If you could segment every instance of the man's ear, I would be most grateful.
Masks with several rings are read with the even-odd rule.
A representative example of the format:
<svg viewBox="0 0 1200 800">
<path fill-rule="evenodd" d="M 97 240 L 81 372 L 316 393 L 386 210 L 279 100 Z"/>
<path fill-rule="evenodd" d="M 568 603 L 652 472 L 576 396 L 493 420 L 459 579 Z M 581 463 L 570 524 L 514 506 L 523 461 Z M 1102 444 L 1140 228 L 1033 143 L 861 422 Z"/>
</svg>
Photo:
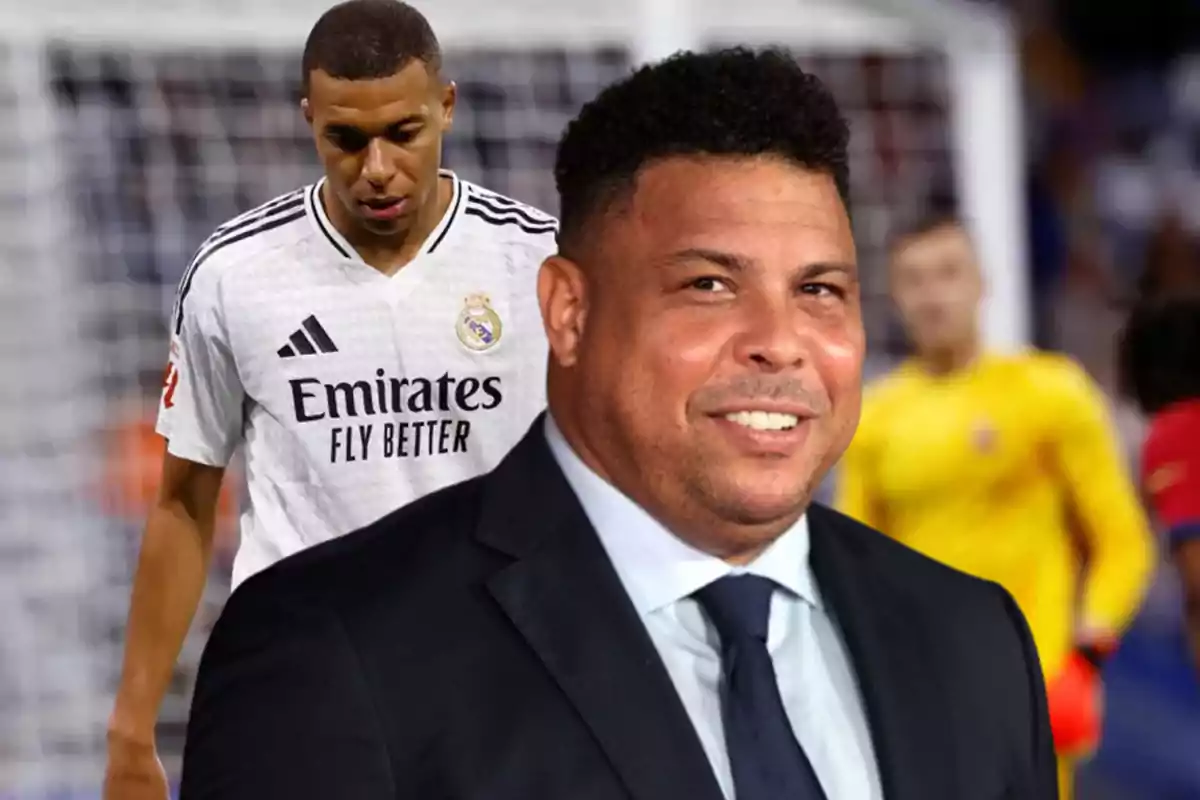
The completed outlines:
<svg viewBox="0 0 1200 800">
<path fill-rule="evenodd" d="M 300 107 L 304 118 L 311 128 L 313 122 L 313 115 L 311 107 L 307 98 L 306 97 L 301 99 L 300 103 Z"/>
<path fill-rule="evenodd" d="M 455 82 L 448 80 L 444 86 L 442 100 L 443 124 L 443 131 L 447 132 L 451 130 L 453 126 L 454 112 L 456 107 L 457 97 L 457 88 Z"/>
<path fill-rule="evenodd" d="M 572 367 L 577 361 L 588 312 L 588 283 L 582 268 L 575 262 L 556 254 L 547 258 L 540 267 L 537 285 L 538 301 L 552 357 L 561 367 Z"/>
</svg>

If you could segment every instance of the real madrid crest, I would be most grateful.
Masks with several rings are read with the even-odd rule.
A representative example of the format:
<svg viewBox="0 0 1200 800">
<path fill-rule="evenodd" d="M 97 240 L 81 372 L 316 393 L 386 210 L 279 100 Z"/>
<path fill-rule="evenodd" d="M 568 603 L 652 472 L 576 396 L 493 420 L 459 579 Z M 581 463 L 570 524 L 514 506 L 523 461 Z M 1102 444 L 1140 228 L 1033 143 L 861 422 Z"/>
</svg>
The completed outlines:
<svg viewBox="0 0 1200 800">
<path fill-rule="evenodd" d="M 980 420 L 975 423 L 972 432 L 972 444 L 977 451 L 983 453 L 988 453 L 994 450 L 996 446 L 998 437 L 998 433 L 995 427 L 985 420 Z"/>
<path fill-rule="evenodd" d="M 461 343 L 471 351 L 480 352 L 488 350 L 498 344 L 502 335 L 503 325 L 499 316 L 490 304 L 490 299 L 485 293 L 472 293 L 465 298 L 464 306 L 457 319 L 456 332 Z"/>
</svg>

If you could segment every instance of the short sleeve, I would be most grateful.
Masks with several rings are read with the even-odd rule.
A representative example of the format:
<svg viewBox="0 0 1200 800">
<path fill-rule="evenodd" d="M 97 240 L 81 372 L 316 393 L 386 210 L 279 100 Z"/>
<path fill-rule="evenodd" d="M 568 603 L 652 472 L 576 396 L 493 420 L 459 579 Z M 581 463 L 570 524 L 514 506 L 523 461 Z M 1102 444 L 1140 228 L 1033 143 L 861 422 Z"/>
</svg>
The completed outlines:
<svg viewBox="0 0 1200 800">
<path fill-rule="evenodd" d="M 1200 402 L 1183 409 L 1173 409 L 1153 419 L 1143 454 L 1142 467 L 1142 482 L 1155 514 L 1168 529 L 1173 542 L 1179 539 L 1200 537 Z"/>
<path fill-rule="evenodd" d="M 167 369 L 164 377 L 156 430 L 168 440 L 168 453 L 183 459 L 213 466 L 227 466 L 241 436 L 244 395 L 227 331 L 213 264 L 185 276 L 177 296 Z"/>
</svg>

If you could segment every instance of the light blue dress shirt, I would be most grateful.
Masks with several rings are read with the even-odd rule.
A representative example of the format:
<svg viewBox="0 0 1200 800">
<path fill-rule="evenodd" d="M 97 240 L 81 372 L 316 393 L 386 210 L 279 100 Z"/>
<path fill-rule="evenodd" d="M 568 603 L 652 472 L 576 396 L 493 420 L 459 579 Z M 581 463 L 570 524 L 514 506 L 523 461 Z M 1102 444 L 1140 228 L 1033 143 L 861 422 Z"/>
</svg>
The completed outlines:
<svg viewBox="0 0 1200 800">
<path fill-rule="evenodd" d="M 772 598 L 768 642 L 785 709 L 795 734 L 811 762 L 829 800 L 883 800 L 878 770 L 860 692 L 840 633 L 824 607 L 809 565 L 809 530 L 804 517 L 750 564 L 738 568 L 692 547 L 673 535 L 639 506 L 592 471 L 576 455 L 548 414 L 545 433 L 551 450 L 586 513 L 662 659 L 689 716 L 726 799 L 736 800 L 725 744 L 720 705 L 721 660 L 718 635 L 691 594 L 723 576 L 746 572 L 769 578 L 781 587 Z"/>
</svg>

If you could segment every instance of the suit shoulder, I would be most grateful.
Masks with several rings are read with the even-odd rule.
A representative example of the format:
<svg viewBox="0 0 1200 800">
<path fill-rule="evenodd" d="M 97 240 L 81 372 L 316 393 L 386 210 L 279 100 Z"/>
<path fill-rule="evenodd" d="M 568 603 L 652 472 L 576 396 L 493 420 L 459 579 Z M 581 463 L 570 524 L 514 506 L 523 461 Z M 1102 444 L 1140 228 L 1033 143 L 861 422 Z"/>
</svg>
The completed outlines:
<svg viewBox="0 0 1200 800">
<path fill-rule="evenodd" d="M 926 644 L 938 653 L 940 662 L 974 688 L 970 694 L 975 698 L 1010 696 L 1027 701 L 1030 676 L 1041 671 L 1026 619 L 1008 591 L 998 584 L 965 573 L 938 562 L 869 527 L 824 507 L 820 516 L 830 515 L 830 535 L 842 537 L 873 566 L 878 580 L 886 581 L 895 598 L 903 600 L 906 615 L 918 617 L 917 629 L 925 632 Z M 1015 708 L 998 713 L 1015 713 Z"/>
<path fill-rule="evenodd" d="M 483 477 L 476 477 L 424 496 L 363 528 L 318 544 L 281 560 L 247 579 L 236 591 L 285 596 L 336 610 L 353 606 L 370 597 L 385 598 L 430 581 L 436 572 L 455 562 L 453 553 L 470 549 L 479 511 Z"/>
<path fill-rule="evenodd" d="M 833 530 L 832 534 L 849 539 L 850 544 L 882 567 L 889 578 L 910 596 L 930 602 L 936 606 L 949 601 L 977 598 L 994 606 L 1003 591 L 998 585 L 950 567 L 855 519 L 825 506 L 813 505 L 819 524 L 829 525 Z"/>
</svg>

